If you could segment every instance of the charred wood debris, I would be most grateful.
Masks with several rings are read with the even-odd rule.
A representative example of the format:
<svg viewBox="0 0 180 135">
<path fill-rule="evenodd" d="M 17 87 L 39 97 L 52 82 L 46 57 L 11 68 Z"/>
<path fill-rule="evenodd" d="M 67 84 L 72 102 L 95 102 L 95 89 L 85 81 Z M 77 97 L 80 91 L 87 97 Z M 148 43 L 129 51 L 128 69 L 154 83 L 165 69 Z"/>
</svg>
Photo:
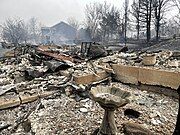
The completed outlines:
<svg viewBox="0 0 180 135">
<path fill-rule="evenodd" d="M 28 117 L 34 112 L 45 107 L 42 103 L 42 99 L 50 100 L 57 99 L 61 96 L 65 98 L 69 97 L 75 100 L 72 102 L 79 102 L 87 100 L 89 103 L 89 92 L 91 88 L 100 85 L 106 86 L 113 85 L 125 85 L 115 79 L 115 73 L 111 65 L 120 63 L 124 65 L 139 66 L 151 66 L 173 71 L 175 72 L 179 72 L 180 62 L 180 52 L 164 51 L 161 50 L 152 52 L 147 50 L 135 52 L 130 50 L 125 46 L 113 51 L 97 43 L 89 42 L 84 42 L 79 46 L 67 46 L 45 45 L 41 45 L 37 46 L 33 45 L 22 45 L 16 47 L 9 52 L 5 53 L 4 56 L 0 58 L 0 112 L 16 109 L 22 113 L 18 115 L 12 123 L 4 121 L 0 118 L 0 134 L 10 134 L 17 133 L 20 124 L 24 133 L 36 134 L 31 128 L 31 123 Z M 139 133 L 146 134 L 151 133 L 148 129 L 141 126 L 126 122 L 124 126 L 118 126 L 118 131 L 125 135 L 125 129 L 129 135 L 132 131 L 135 135 Z M 151 125 L 155 125 L 149 128 L 154 134 L 159 132 L 159 134 L 172 133 L 175 127 L 177 113 L 173 113 L 173 122 L 170 130 L 169 128 L 160 130 L 161 129 L 156 128 L 161 122 L 153 117 L 151 120 Z M 83 132 L 86 134 L 94 132 L 96 127 L 90 127 L 89 132 L 82 131 L 77 133 L 76 131 L 62 131 L 61 134 L 80 134 Z M 142 98 L 137 101 L 138 104 L 148 106 L 149 102 Z M 165 116 L 161 116 L 157 111 L 154 115 L 168 122 L 167 118 Z M 177 105 L 178 105 L 177 99 L 170 100 L 170 102 L 175 102 L 176 110 L 178 109 Z M 87 109 L 85 107 L 80 109 L 81 112 L 86 113 Z M 178 124 L 174 133 L 175 134 L 179 134 Z M 121 86 L 124 88 L 131 89 L 129 86 Z M 141 110 L 138 114 L 144 113 Z M 136 123 L 138 123 L 142 125 L 141 121 Z M 62 95 L 66 95 L 67 97 L 62 96 Z M 156 57 L 154 59 L 154 53 Z M 147 95 L 146 91 L 144 95 Z M 132 91 L 130 91 L 133 95 Z"/>
</svg>

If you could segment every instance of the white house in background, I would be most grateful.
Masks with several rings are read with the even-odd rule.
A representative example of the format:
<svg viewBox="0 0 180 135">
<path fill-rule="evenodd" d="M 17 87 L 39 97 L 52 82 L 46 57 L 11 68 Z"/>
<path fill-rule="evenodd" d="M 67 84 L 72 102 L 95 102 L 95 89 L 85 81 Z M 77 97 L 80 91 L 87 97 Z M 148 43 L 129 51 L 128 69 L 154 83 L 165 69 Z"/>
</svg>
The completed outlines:
<svg viewBox="0 0 180 135">
<path fill-rule="evenodd" d="M 61 45 L 59 44 L 73 44 L 76 38 L 76 36 L 77 30 L 68 24 L 64 22 L 61 22 L 51 27 L 43 27 L 41 28 L 42 36 L 42 43 L 47 44 L 52 43 L 57 44 Z"/>
</svg>

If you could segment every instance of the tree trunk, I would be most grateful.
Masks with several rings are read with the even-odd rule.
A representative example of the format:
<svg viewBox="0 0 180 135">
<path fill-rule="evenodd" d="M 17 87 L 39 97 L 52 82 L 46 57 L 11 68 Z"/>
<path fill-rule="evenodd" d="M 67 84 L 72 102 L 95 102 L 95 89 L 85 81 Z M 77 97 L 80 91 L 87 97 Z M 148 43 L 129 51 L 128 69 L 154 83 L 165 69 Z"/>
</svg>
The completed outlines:
<svg viewBox="0 0 180 135">
<path fill-rule="evenodd" d="M 137 40 L 139 40 L 140 27 L 139 22 L 138 20 L 137 27 Z"/>
<path fill-rule="evenodd" d="M 149 42 L 151 38 L 151 33 L 150 26 L 150 22 L 148 20 L 147 27 L 147 34 L 146 32 L 147 36 L 147 42 Z"/>
<path fill-rule="evenodd" d="M 102 42 L 103 43 L 105 43 L 106 37 L 106 29 L 103 33 Z"/>
<path fill-rule="evenodd" d="M 151 20 L 152 14 L 151 16 L 152 12 L 152 0 L 149 0 L 149 4 L 148 2 L 149 6 L 147 6 L 147 20 L 146 18 L 147 24 L 147 42 L 149 42 L 151 38 Z"/>
<path fill-rule="evenodd" d="M 155 17 L 156 25 L 155 23 L 156 31 L 156 41 L 159 41 L 159 36 L 160 24 L 161 18 L 160 20 L 161 14 L 162 2 L 161 2 L 158 4 L 159 5 L 155 7 Z"/>
<path fill-rule="evenodd" d="M 159 21 L 157 21 L 156 28 L 156 41 L 159 41 L 159 30 L 160 26 Z"/>
<path fill-rule="evenodd" d="M 138 17 L 137 22 L 137 40 L 139 40 L 140 28 L 140 9 L 141 5 L 140 2 L 141 4 L 140 0 L 138 2 L 138 15 L 137 19 Z"/>
</svg>

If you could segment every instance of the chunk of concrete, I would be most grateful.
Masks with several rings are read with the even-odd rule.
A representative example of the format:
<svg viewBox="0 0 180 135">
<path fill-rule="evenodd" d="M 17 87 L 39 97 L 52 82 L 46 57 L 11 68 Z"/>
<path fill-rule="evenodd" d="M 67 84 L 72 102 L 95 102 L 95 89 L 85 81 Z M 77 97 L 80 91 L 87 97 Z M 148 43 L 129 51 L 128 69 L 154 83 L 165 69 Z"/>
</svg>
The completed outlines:
<svg viewBox="0 0 180 135">
<path fill-rule="evenodd" d="M 45 91 L 39 94 L 40 99 L 41 98 L 47 97 L 52 95 L 56 92 L 54 91 Z"/>
<path fill-rule="evenodd" d="M 118 64 L 113 64 L 112 67 L 116 75 L 115 74 L 115 79 L 117 79 L 117 80 L 122 82 L 125 83 L 138 84 L 139 68 L 137 67 L 130 66 Z"/>
<path fill-rule="evenodd" d="M 145 126 L 141 124 L 126 122 L 128 123 L 125 123 L 123 124 L 124 128 L 124 134 L 127 135 L 153 135 L 149 129 L 145 128 Z"/>
<path fill-rule="evenodd" d="M 102 80 L 108 77 L 109 76 L 108 73 L 104 72 L 106 71 L 102 71 L 98 73 L 96 74 L 98 75 L 93 74 L 89 74 L 81 76 L 77 76 L 73 75 L 73 77 L 74 81 L 78 84 L 90 84 L 90 83 Z"/>
<path fill-rule="evenodd" d="M 2 96 L 0 96 L 0 110 L 13 107 L 20 105 L 21 102 L 18 96 L 13 93 L 14 94 L 11 93 L 7 93 L 9 94 L 6 94 Z"/>
<path fill-rule="evenodd" d="M 22 104 L 32 102 L 38 99 L 39 97 L 37 93 L 32 94 L 20 92 L 19 94 L 20 96 L 21 102 Z"/>
<path fill-rule="evenodd" d="M 139 71 L 139 75 L 138 80 L 143 84 L 158 85 L 166 87 L 169 87 L 173 89 L 177 89 L 179 87 L 180 81 L 180 72 L 170 71 L 165 70 L 161 69 L 162 70 L 157 69 L 147 68 L 140 68 Z"/>
<path fill-rule="evenodd" d="M 148 55 L 147 53 L 147 55 L 143 57 L 143 65 L 147 66 L 151 66 L 156 64 L 156 55 L 154 54 L 150 54 Z"/>
<path fill-rule="evenodd" d="M 155 85 L 167 87 L 174 89 L 177 89 L 180 83 L 180 72 L 166 70 L 160 69 L 149 68 L 143 67 L 139 67 L 123 65 L 113 64 L 112 67 L 113 68 L 116 75 L 115 79 L 116 79 L 124 83 L 137 84 L 139 83 L 137 82 L 143 83 L 141 84 Z"/>
</svg>

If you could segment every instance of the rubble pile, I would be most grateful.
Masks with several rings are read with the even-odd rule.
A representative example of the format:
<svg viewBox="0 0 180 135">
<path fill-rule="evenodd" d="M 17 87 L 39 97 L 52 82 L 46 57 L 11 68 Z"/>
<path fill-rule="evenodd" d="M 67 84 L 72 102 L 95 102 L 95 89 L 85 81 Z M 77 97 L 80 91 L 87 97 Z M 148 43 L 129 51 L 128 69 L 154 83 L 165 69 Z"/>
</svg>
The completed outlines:
<svg viewBox="0 0 180 135">
<path fill-rule="evenodd" d="M 138 52 L 126 53 L 120 52 L 122 53 L 113 54 L 113 55 L 98 59 L 95 63 L 106 63 L 110 62 L 114 64 L 119 64 L 135 66 L 139 66 L 142 67 L 147 65 L 143 63 L 143 59 L 148 55 L 154 55 L 156 59 L 154 63 L 154 64 L 151 65 L 151 68 L 155 68 L 171 70 L 180 71 L 180 52 L 165 51 L 161 51 L 159 52 L 154 53 L 152 52 Z"/>
<path fill-rule="evenodd" d="M 92 134 L 95 130 L 99 128 L 103 117 L 103 109 L 96 103 L 90 99 L 89 92 L 92 87 L 96 87 L 100 85 L 117 87 L 123 90 L 131 93 L 130 103 L 120 109 L 115 110 L 115 115 L 117 126 L 117 130 L 118 134 L 124 134 L 123 124 L 127 122 L 134 123 L 135 127 L 137 122 L 137 127 L 141 126 L 147 128 L 154 134 L 172 134 L 174 130 L 176 121 L 178 106 L 178 100 L 164 95 L 140 90 L 137 88 L 126 85 L 119 82 L 112 82 L 112 78 L 115 73 L 112 67 L 112 64 L 118 64 L 142 67 L 161 68 L 159 69 L 171 70 L 175 72 L 180 72 L 180 53 L 168 51 L 152 52 L 113 53 L 112 55 L 104 56 L 99 58 L 95 57 L 83 57 L 80 53 L 78 48 L 71 50 L 54 46 L 40 46 L 26 51 L 17 57 L 5 58 L 0 62 L 0 134 L 35 134 L 39 135 L 50 134 Z M 156 62 L 150 66 L 144 64 L 142 59 L 146 56 L 151 56 L 152 53 L 155 57 Z M 140 117 L 136 118 L 127 116 L 123 113 L 127 109 L 133 109 L 139 112 Z"/>
</svg>

